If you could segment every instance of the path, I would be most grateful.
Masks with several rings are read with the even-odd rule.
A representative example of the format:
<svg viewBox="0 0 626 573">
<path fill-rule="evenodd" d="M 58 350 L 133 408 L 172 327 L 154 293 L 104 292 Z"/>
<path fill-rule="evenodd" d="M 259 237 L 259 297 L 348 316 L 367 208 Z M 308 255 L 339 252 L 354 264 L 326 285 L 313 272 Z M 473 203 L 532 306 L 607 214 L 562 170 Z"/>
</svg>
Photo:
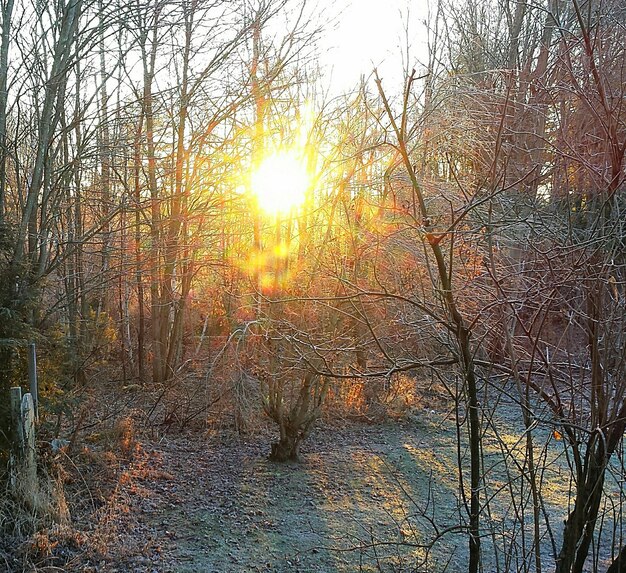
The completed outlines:
<svg viewBox="0 0 626 573">
<path fill-rule="evenodd" d="M 450 504 L 455 483 L 446 477 L 436 475 L 439 470 L 447 473 L 447 463 L 433 455 L 437 440 L 448 440 L 450 436 L 432 433 L 427 443 L 423 436 L 418 442 L 414 428 L 404 425 L 354 426 L 345 429 L 329 428 L 318 431 L 305 449 L 305 461 L 301 464 L 277 464 L 265 460 L 269 437 L 257 436 L 248 441 L 225 440 L 215 436 L 206 438 L 178 437 L 145 447 L 144 458 L 136 463 L 123 493 L 129 510 L 119 517 L 121 549 L 112 545 L 108 550 L 118 558 L 97 570 L 115 571 L 191 573 L 196 572 L 237 573 L 262 571 L 283 572 L 332 572 L 375 571 L 376 559 L 409 572 L 424 556 L 423 550 L 409 545 L 422 542 L 414 516 L 422 511 L 431 512 L 435 498 L 439 524 L 454 523 L 456 506 Z M 456 560 L 455 544 L 448 543 L 446 557 Z"/>
</svg>

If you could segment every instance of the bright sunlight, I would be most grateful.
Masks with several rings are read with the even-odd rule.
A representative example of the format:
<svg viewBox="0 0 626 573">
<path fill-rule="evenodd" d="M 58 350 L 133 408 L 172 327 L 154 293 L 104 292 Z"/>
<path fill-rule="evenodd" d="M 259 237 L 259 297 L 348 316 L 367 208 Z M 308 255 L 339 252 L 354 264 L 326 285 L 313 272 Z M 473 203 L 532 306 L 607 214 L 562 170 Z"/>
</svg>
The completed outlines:
<svg viewBox="0 0 626 573">
<path fill-rule="evenodd" d="M 269 156 L 261 162 L 257 169 L 253 171 L 251 178 L 251 187 L 258 200 L 259 207 L 269 214 L 284 214 L 301 205 L 304 201 L 307 190 L 310 184 L 310 178 L 303 162 L 294 152 L 282 151 Z"/>
</svg>

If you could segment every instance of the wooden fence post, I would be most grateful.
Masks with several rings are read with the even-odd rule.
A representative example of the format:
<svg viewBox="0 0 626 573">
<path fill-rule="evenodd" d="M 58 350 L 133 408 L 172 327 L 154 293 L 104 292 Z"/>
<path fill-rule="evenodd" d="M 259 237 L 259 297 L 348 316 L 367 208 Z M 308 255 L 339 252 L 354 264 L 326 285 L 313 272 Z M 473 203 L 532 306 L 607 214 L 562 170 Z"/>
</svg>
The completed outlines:
<svg viewBox="0 0 626 573">
<path fill-rule="evenodd" d="M 37 465 L 36 454 L 35 431 L 35 408 L 32 394 L 28 393 L 22 397 L 21 409 L 24 438 L 24 450 L 22 462 L 22 468 L 23 474 L 21 478 L 23 482 L 24 492 L 28 498 L 34 495 L 38 489 L 37 484 Z"/>
<path fill-rule="evenodd" d="M 34 507 L 38 488 L 35 431 L 35 408 L 32 396 L 29 392 L 22 397 L 22 391 L 20 387 L 14 387 L 10 389 L 11 403 L 11 418 L 13 430 L 14 444 L 11 467 L 11 485 L 15 492 L 23 498 L 25 502 Z"/>
<path fill-rule="evenodd" d="M 20 461 L 24 450 L 24 441 L 23 426 L 21 416 L 22 391 L 21 387 L 12 387 L 10 390 L 10 414 L 12 437 L 12 446 L 10 454 L 10 483 L 13 490 L 17 488 Z"/>
<path fill-rule="evenodd" d="M 14 445 L 15 453 L 19 458 L 22 454 L 24 449 L 24 436 L 22 420 L 22 411 L 21 407 L 22 401 L 22 391 L 21 387 L 13 387 L 10 389 L 11 407 L 11 423 L 14 435 Z"/>
</svg>

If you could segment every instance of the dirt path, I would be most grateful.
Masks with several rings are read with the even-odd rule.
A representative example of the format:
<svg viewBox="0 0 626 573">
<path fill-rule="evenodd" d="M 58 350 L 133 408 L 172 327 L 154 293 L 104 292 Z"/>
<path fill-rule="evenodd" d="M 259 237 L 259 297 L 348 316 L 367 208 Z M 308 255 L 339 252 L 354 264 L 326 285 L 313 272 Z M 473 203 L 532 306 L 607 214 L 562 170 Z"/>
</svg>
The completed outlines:
<svg viewBox="0 0 626 573">
<path fill-rule="evenodd" d="M 277 464 L 265 460 L 269 437 L 260 434 L 247 441 L 227 440 L 218 436 L 200 438 L 191 436 L 164 439 L 159 443 L 145 446 L 143 457 L 134 464 L 122 493 L 128 510 L 118 516 L 118 537 L 113 537 L 108 553 L 117 558 L 96 568 L 100 571 L 237 573 L 263 571 L 286 572 L 375 571 L 377 560 L 385 564 L 385 570 L 413 571 L 425 556 L 424 549 L 412 545 L 425 543 L 426 519 L 414 517 L 418 514 L 433 515 L 435 505 L 439 527 L 458 522 L 454 482 L 450 482 L 450 462 L 435 453 L 440 449 L 450 452 L 451 435 L 434 425 L 418 432 L 407 423 L 381 426 L 353 426 L 343 429 L 322 428 L 308 443 L 303 464 Z M 452 571 L 465 550 L 462 535 L 447 539 L 445 552 L 433 554 L 431 565 L 451 559 Z"/>
<path fill-rule="evenodd" d="M 349 424 L 344 427 L 321 425 L 303 448 L 303 464 L 278 464 L 266 460 L 272 436 L 264 430 L 240 440 L 228 432 L 214 433 L 169 434 L 156 441 L 145 441 L 117 478 L 115 492 L 97 512 L 97 525 L 88 528 L 90 544 L 99 538 L 106 549 L 92 553 L 88 565 L 66 570 L 90 573 L 202 573 L 291 572 L 312 573 L 462 571 L 467 565 L 467 534 L 463 527 L 467 514 L 459 495 L 457 454 L 467 467 L 467 447 L 457 452 L 455 419 L 430 411 L 380 425 Z M 501 406 L 492 420 L 500 430 L 484 434 L 485 495 L 491 502 L 483 517 L 483 555 L 485 571 L 495 570 L 496 559 L 510 570 L 523 570 L 525 557 L 514 544 L 519 542 L 519 521 L 515 518 L 524 482 L 511 480 L 511 468 L 523 459 L 523 429 L 516 409 Z M 542 479 L 546 513 L 554 524 L 562 523 L 567 511 L 567 489 L 564 485 L 565 461 L 560 443 L 553 443 L 549 426 L 534 430 L 536 442 L 550 445 L 542 456 Z M 542 553 L 547 570 L 553 563 L 549 536 L 544 534 Z"/>
</svg>

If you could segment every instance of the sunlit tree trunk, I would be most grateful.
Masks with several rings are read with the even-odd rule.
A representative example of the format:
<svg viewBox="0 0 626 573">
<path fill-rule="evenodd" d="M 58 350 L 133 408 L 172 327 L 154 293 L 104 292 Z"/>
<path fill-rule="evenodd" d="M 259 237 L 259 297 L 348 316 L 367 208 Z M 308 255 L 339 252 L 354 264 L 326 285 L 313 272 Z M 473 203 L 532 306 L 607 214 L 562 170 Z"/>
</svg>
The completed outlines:
<svg viewBox="0 0 626 573">
<path fill-rule="evenodd" d="M 134 208 L 134 243 L 135 267 L 135 278 L 137 290 L 138 319 L 137 332 L 137 357 L 138 377 L 141 382 L 145 381 L 146 377 L 145 367 L 146 361 L 145 357 L 146 331 L 144 291 L 144 281 L 143 276 L 144 266 L 142 248 L 142 221 L 143 215 L 141 189 L 141 140 L 143 133 L 143 125 L 144 111 L 142 107 L 138 118 L 133 145 L 133 186 Z"/>
<path fill-rule="evenodd" d="M 74 318 L 76 322 L 76 343 L 74 361 L 74 378 L 81 385 L 86 382 L 86 375 L 83 362 L 89 336 L 88 328 L 89 306 L 86 288 L 86 278 L 84 256 L 84 247 L 82 239 L 84 231 L 83 215 L 82 164 L 79 159 L 75 164 L 75 168 L 73 174 L 74 192 L 72 207 L 72 229 L 75 241 L 75 247 L 74 252 L 70 254 L 75 272 L 75 283 L 76 314 Z M 74 114 L 78 118 L 81 107 L 81 89 L 83 85 L 81 77 L 81 69 L 80 62 L 76 63 L 75 74 Z M 83 135 L 81 122 L 76 122 L 74 130 L 74 138 L 77 151 L 83 147 Z"/>
<path fill-rule="evenodd" d="M 187 232 L 188 203 L 187 186 L 190 182 L 184 180 L 187 152 L 185 146 L 185 133 L 187 122 L 189 100 L 189 67 L 192 36 L 196 6 L 195 0 L 183 3 L 183 10 L 185 41 L 183 48 L 179 103 L 176 126 L 175 138 L 176 144 L 174 189 L 170 204 L 170 214 L 166 233 L 164 249 L 164 263 L 160 289 L 161 297 L 160 337 L 162 346 L 166 351 L 162 374 L 164 379 L 170 379 L 177 367 L 180 359 L 186 302 L 191 285 L 191 260 L 183 260 L 183 254 L 191 255 L 187 243 L 189 239 Z M 175 289 L 174 280 L 180 281 L 180 290 Z"/>
<path fill-rule="evenodd" d="M 98 146 L 100 163 L 100 177 L 99 186 L 101 194 L 100 199 L 100 207 L 102 222 L 102 241 L 100 271 L 102 279 L 101 285 L 98 291 L 98 299 L 96 307 L 96 321 L 102 312 L 108 312 L 108 294 L 107 281 L 109 277 L 111 240 L 110 216 L 111 210 L 111 142 L 109 124 L 110 120 L 109 113 L 109 97 L 107 89 L 107 70 L 105 46 L 104 40 L 106 32 L 105 13 L 103 0 L 98 0 L 99 19 L 99 61 L 100 65 L 99 132 Z"/>
<path fill-rule="evenodd" d="M 257 13 L 252 29 L 253 34 L 252 43 L 252 60 L 250 72 L 251 82 L 251 91 L 254 102 L 254 134 L 251 163 L 253 169 L 258 168 L 263 158 L 265 150 L 265 123 L 268 103 L 259 68 L 261 61 L 261 15 Z M 260 254 L 262 249 L 260 212 L 255 197 L 251 196 L 253 224 L 253 245 L 254 253 Z M 253 271 L 253 288 L 258 291 L 254 298 L 255 312 L 259 316 L 261 312 L 260 271 L 258 264 L 258 256 L 255 256 L 255 267 Z"/>
<path fill-rule="evenodd" d="M 164 368 L 166 352 L 162 345 L 160 320 L 162 316 L 161 297 L 159 290 L 160 276 L 162 228 L 161 213 L 161 199 L 157 180 L 153 101 L 153 85 L 158 44 L 159 15 L 160 11 L 159 7 L 154 7 L 150 27 L 144 19 L 147 15 L 139 15 L 142 20 L 139 41 L 141 50 L 143 70 L 143 84 L 142 113 L 145 120 L 145 125 L 148 186 L 150 194 L 150 212 L 151 216 L 149 265 L 150 271 L 151 322 L 152 342 L 152 378 L 154 384 L 159 385 L 164 381 Z"/>
</svg>

